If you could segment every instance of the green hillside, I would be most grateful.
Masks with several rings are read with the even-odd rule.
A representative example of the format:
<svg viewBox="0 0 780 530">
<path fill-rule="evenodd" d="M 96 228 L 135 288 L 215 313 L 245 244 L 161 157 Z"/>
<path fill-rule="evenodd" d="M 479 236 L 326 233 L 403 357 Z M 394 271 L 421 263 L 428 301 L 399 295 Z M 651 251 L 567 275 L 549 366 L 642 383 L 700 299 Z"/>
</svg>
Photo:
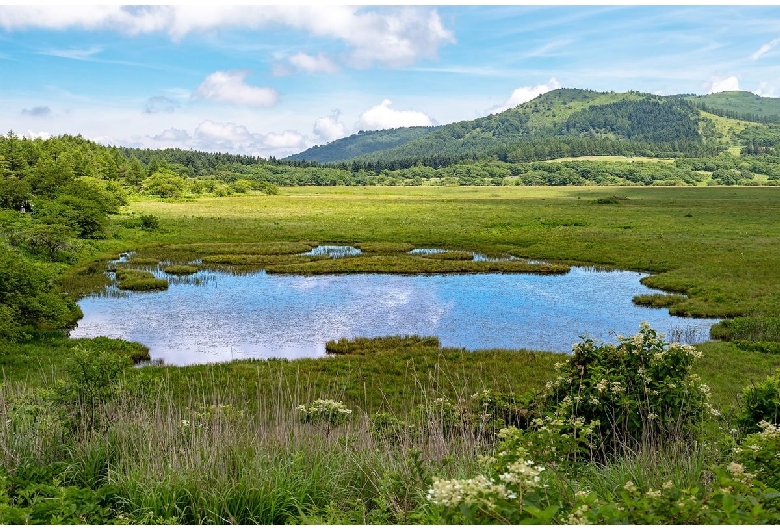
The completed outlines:
<svg viewBox="0 0 780 530">
<path fill-rule="evenodd" d="M 461 160 L 492 158 L 510 162 L 520 162 L 569 156 L 603 155 L 642 156 L 671 156 L 682 154 L 693 156 L 712 155 L 728 146 L 729 139 L 718 140 L 714 125 L 692 103 L 681 97 L 663 97 L 635 92 L 621 93 L 606 93 L 577 89 L 557 89 L 512 109 L 473 120 L 463 121 L 429 129 L 415 128 L 414 134 L 403 135 L 404 128 L 387 132 L 387 136 L 397 144 L 393 145 L 377 132 L 349 137 L 328 145 L 310 149 L 290 159 L 329 162 L 349 160 L 386 163 L 397 161 L 402 165 L 412 160 L 437 167 Z M 364 146 L 369 143 L 373 146 L 369 151 Z"/>
<path fill-rule="evenodd" d="M 747 121 L 771 123 L 780 123 L 780 98 L 763 97 L 747 91 L 729 91 L 699 96 L 689 96 L 685 98 L 701 109 L 718 115 Z"/>
<path fill-rule="evenodd" d="M 339 139 L 325 145 L 312 147 L 300 153 L 289 156 L 285 160 L 298 161 L 306 160 L 324 163 L 335 162 L 358 157 L 393 148 L 406 143 L 430 132 L 434 127 L 407 127 L 401 128 L 372 131 L 361 131 L 348 137 Z"/>
</svg>

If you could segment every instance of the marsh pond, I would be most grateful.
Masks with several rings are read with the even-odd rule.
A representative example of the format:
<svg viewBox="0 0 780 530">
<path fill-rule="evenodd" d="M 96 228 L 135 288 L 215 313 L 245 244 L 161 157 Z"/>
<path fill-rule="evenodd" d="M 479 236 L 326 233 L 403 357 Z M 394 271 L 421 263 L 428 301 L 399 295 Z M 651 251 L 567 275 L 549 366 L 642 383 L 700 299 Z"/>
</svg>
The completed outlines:
<svg viewBox="0 0 780 530">
<path fill-rule="evenodd" d="M 141 342 L 150 348 L 151 359 L 174 365 L 216 362 L 245 358 L 291 358 L 325 356 L 325 342 L 331 339 L 413 334 L 439 337 L 442 346 L 473 349 L 504 348 L 569 352 L 582 335 L 613 343 L 616 334 L 632 335 L 643 320 L 672 340 L 691 342 L 706 340 L 714 320 L 671 317 L 667 310 L 642 307 L 632 304 L 633 295 L 657 292 L 639 283 L 644 274 L 624 271 L 603 271 L 577 267 L 562 275 L 506 274 L 502 273 L 429 275 L 356 274 L 303 276 L 266 274 L 261 272 L 240 275 L 202 270 L 182 280 L 156 270 L 155 275 L 171 279 L 168 291 L 137 293 L 108 288 L 105 292 L 82 299 L 79 303 L 84 315 L 71 337 L 107 336 Z"/>
</svg>

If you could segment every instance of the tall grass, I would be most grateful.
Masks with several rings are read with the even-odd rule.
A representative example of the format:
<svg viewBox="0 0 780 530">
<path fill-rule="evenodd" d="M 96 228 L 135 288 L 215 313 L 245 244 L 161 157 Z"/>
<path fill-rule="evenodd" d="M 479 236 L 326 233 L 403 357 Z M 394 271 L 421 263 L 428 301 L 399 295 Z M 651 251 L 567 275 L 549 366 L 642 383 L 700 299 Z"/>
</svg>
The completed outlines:
<svg viewBox="0 0 780 530">
<path fill-rule="evenodd" d="M 424 438 L 405 437 L 400 443 L 388 443 L 371 435 L 369 416 L 357 409 L 353 421 L 329 431 L 299 422 L 295 407 L 319 394 L 303 382 L 280 379 L 271 393 L 249 403 L 242 387 L 225 388 L 218 380 L 203 380 L 192 387 L 183 404 L 181 390 L 160 379 L 153 386 L 135 376 L 144 369 L 130 372 L 122 384 L 123 392 L 103 409 L 109 421 L 93 432 L 70 432 L 45 392 L 22 385 L 0 386 L 0 467 L 13 473 L 25 465 L 45 467 L 66 462 L 55 480 L 83 487 L 96 488 L 109 485 L 115 493 L 114 506 L 135 521 L 150 517 L 186 524 L 280 524 L 336 505 L 341 510 L 358 508 L 359 514 L 373 510 L 381 503 L 390 510 L 386 517 L 402 519 L 411 506 L 420 502 L 424 488 L 408 456 L 417 451 L 422 462 L 445 474 L 473 472 L 475 456 L 486 449 L 483 442 L 473 437 L 450 438 L 433 415 Z M 429 390 L 420 382 L 414 401 L 424 403 Z M 397 484 L 409 485 L 403 492 L 397 489 Z"/>
</svg>

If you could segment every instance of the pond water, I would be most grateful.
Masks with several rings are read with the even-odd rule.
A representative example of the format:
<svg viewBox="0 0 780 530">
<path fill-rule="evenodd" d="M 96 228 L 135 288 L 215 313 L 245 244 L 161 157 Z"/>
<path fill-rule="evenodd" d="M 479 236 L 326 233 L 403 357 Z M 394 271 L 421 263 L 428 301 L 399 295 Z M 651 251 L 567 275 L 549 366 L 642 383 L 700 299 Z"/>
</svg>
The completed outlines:
<svg viewBox="0 0 780 530">
<path fill-rule="evenodd" d="M 325 341 L 345 337 L 413 334 L 439 337 L 443 346 L 472 348 L 522 348 L 566 352 L 584 335 L 614 343 L 616 334 L 633 335 L 643 320 L 672 340 L 691 342 L 706 340 L 712 320 L 671 317 L 666 309 L 639 308 L 631 302 L 632 295 L 655 292 L 639 283 L 643 274 L 623 271 L 600 271 L 574 267 L 569 274 L 548 276 L 528 274 L 420 275 L 359 274 L 311 276 L 271 275 L 261 272 L 243 275 L 202 271 L 184 280 L 172 281 L 167 292 L 121 292 L 113 288 L 78 302 L 84 314 L 71 337 L 107 336 L 141 342 L 150 348 L 152 358 L 169 364 L 182 365 L 245 358 L 290 358 L 323 356 Z M 157 270 L 157 276 L 172 278 Z"/>
</svg>

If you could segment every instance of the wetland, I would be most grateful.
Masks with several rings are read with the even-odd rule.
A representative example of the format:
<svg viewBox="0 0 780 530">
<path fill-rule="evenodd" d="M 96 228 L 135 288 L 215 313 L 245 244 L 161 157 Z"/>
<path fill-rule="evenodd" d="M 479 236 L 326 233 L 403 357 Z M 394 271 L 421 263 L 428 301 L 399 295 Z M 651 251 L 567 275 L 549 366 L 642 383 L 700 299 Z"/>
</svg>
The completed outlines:
<svg viewBox="0 0 780 530">
<path fill-rule="evenodd" d="M 110 287 L 101 294 L 83 298 L 79 303 L 84 315 L 70 337 L 79 338 L 105 336 L 139 342 L 149 347 L 152 358 L 174 366 L 248 358 L 292 358 L 324 356 L 326 341 L 344 338 L 414 335 L 438 337 L 443 346 L 473 350 L 495 348 L 568 352 L 583 334 L 605 342 L 615 341 L 616 335 L 630 335 L 644 320 L 674 341 L 699 342 L 707 339 L 713 320 L 670 316 L 668 310 L 634 306 L 632 296 L 659 292 L 641 285 L 642 273 L 574 267 L 567 274 L 557 275 L 487 273 L 483 274 L 411 275 L 373 274 L 313 275 L 272 275 L 263 271 L 241 274 L 203 270 L 182 281 L 159 270 L 154 271 L 160 278 L 171 277 L 171 284 L 166 291 L 131 293 Z"/>
</svg>

